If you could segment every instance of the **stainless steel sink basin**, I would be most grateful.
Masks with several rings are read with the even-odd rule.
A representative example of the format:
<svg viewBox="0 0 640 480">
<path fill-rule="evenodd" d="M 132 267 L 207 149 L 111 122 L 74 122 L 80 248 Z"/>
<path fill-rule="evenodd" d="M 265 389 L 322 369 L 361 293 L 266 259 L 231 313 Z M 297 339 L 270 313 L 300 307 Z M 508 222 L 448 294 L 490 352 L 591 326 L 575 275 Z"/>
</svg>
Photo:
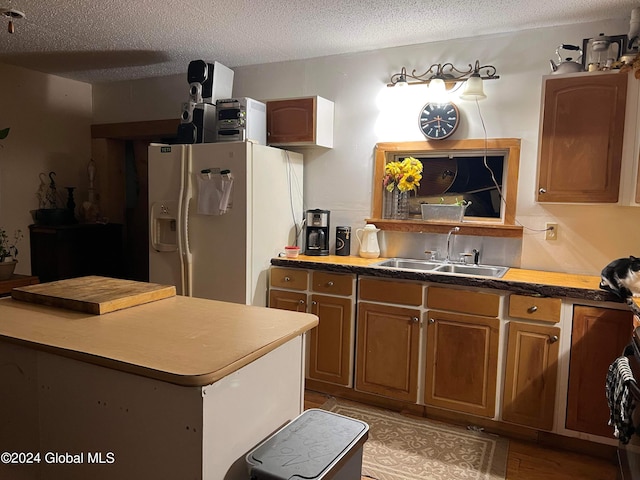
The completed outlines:
<svg viewBox="0 0 640 480">
<path fill-rule="evenodd" d="M 443 264 L 411 259 L 393 258 L 371 265 L 373 266 L 402 269 L 407 270 L 418 270 L 422 271 L 427 270 L 432 270 L 442 265 Z"/>
<path fill-rule="evenodd" d="M 370 265 L 376 267 L 381 267 L 412 271 L 431 271 L 439 273 L 446 273 L 475 276 L 483 276 L 495 278 L 500 278 L 508 271 L 509 267 L 500 266 L 482 265 L 456 264 L 438 262 L 414 259 L 392 258 Z"/>
<path fill-rule="evenodd" d="M 437 267 L 434 271 L 441 272 L 456 273 L 465 275 L 484 276 L 499 278 L 505 274 L 509 267 L 475 265 L 453 264 L 444 264 Z"/>
</svg>

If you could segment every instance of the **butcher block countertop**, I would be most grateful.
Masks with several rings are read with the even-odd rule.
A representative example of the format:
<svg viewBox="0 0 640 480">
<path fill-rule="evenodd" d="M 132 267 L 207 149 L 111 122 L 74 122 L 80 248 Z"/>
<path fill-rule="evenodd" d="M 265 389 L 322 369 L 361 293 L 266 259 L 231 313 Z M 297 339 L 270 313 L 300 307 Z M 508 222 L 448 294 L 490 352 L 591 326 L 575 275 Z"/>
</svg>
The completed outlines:
<svg viewBox="0 0 640 480">
<path fill-rule="evenodd" d="M 202 386 L 210 384 L 230 374 L 316 326 L 319 320 L 314 315 L 179 296 L 174 296 L 109 313 L 98 315 L 21 301 L 11 298 L 0 298 L 0 342 L 6 341 L 96 364 L 185 386 Z"/>
<path fill-rule="evenodd" d="M 13 288 L 11 292 L 12 298 L 35 303 L 96 314 L 103 314 L 177 295 L 175 287 L 151 283 L 96 276 L 86 276 L 84 277 L 74 278 L 27 286 Z"/>
<path fill-rule="evenodd" d="M 301 268 L 374 276 L 382 278 L 391 278 L 424 281 L 445 284 L 496 289 L 523 294 L 574 298 L 598 301 L 621 302 L 619 298 L 612 294 L 599 288 L 600 276 L 595 276 L 510 268 L 502 278 L 496 278 L 456 275 L 429 271 L 411 272 L 374 267 L 370 266 L 385 259 L 383 258 L 369 259 L 353 256 L 310 256 L 300 255 L 297 259 L 275 258 L 270 261 L 274 266 Z"/>
</svg>

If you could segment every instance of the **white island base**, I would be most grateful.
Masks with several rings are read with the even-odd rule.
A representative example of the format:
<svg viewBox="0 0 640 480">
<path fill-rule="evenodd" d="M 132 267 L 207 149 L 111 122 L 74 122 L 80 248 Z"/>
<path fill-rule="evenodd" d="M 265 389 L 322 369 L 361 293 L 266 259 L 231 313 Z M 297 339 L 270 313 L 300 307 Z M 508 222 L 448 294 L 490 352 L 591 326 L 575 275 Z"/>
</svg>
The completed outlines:
<svg viewBox="0 0 640 480">
<path fill-rule="evenodd" d="M 265 355 L 210 384 L 202 386 L 183 386 L 50 353 L 34 348 L 0 340 L 0 452 L 13 452 L 16 463 L 0 462 L 0 478 L 16 480 L 75 480 L 153 479 L 158 480 L 242 480 L 249 478 L 243 457 L 263 439 L 302 412 L 303 403 L 303 336 L 298 335 Z M 18 464 L 36 460 L 40 463 Z"/>
</svg>

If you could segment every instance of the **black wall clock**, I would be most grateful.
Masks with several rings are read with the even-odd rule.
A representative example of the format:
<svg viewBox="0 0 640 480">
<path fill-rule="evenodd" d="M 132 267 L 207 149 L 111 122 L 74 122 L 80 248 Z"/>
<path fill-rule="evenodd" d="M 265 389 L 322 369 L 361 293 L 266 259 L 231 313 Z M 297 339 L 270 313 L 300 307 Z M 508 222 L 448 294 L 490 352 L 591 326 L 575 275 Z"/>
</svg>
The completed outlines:
<svg viewBox="0 0 640 480">
<path fill-rule="evenodd" d="M 460 118 L 458 107 L 452 103 L 439 104 L 431 103 L 427 103 L 422 109 L 419 116 L 419 126 L 423 134 L 429 139 L 435 140 L 444 139 L 453 134 L 458 127 Z"/>
</svg>

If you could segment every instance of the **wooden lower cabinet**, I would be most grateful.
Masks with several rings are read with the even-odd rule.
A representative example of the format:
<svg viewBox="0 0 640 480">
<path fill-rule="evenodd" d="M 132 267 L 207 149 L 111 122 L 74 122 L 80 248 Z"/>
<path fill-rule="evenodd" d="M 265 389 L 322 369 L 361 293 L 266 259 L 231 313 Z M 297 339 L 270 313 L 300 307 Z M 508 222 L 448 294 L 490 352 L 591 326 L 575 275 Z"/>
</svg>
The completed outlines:
<svg viewBox="0 0 640 480">
<path fill-rule="evenodd" d="M 305 293 L 285 291 L 275 290 L 270 290 L 269 297 L 269 307 L 274 308 L 302 312 L 306 312 L 307 304 L 307 296 Z"/>
<path fill-rule="evenodd" d="M 417 402 L 420 323 L 420 311 L 415 309 L 361 302 L 358 307 L 355 388 L 360 391 L 376 394 L 404 401 Z"/>
<path fill-rule="evenodd" d="M 508 325 L 508 341 L 502 411 L 502 419 L 509 422 L 545 430 L 552 430 L 554 421 L 554 411 L 558 366 L 560 327 L 543 326 L 511 321 Z"/>
<path fill-rule="evenodd" d="M 633 316 L 631 311 L 576 305 L 573 310 L 573 319 L 568 387 L 566 426 L 567 429 L 613 438 L 613 427 L 608 425 L 609 411 L 605 394 L 605 383 L 609 365 L 622 354 L 625 347 L 631 340 Z"/>
<path fill-rule="evenodd" d="M 311 273 L 298 269 L 289 269 L 273 267 L 271 271 L 269 299 L 269 306 L 273 308 L 312 313 L 318 316 L 319 324 L 307 334 L 308 361 L 307 378 L 331 383 L 342 386 L 352 387 L 354 331 L 354 300 L 353 295 L 355 279 L 354 275 L 339 274 L 317 271 Z M 308 281 L 311 277 L 310 290 Z"/>
<path fill-rule="evenodd" d="M 500 319 L 472 315 L 435 311 L 431 310 L 426 313 L 428 319 L 426 333 L 427 337 L 424 403 L 428 405 L 435 406 L 486 417 L 494 417 L 495 406 Z"/>
<path fill-rule="evenodd" d="M 344 386 L 349 385 L 350 375 L 352 366 L 351 355 L 351 346 L 353 342 L 351 333 L 352 303 L 351 298 L 324 296 L 326 295 L 311 295 L 311 312 L 320 318 L 318 326 L 310 331 L 309 340 L 310 355 L 309 360 L 308 378 L 325 381 Z"/>
</svg>

